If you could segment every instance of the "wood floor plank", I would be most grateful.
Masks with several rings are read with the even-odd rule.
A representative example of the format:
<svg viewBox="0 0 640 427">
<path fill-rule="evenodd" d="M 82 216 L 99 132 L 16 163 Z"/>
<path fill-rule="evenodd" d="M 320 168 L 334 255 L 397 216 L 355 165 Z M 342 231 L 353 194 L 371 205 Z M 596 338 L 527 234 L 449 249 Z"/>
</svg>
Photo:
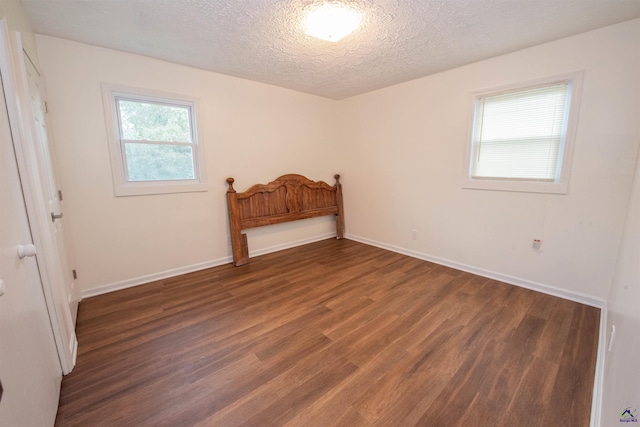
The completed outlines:
<svg viewBox="0 0 640 427">
<path fill-rule="evenodd" d="M 589 425 L 600 316 L 598 309 L 347 240 L 330 239 L 254 258 L 242 268 L 226 265 L 86 299 L 79 306 L 77 335 L 79 343 L 77 367 L 63 379 L 56 426 L 394 426 Z"/>
</svg>

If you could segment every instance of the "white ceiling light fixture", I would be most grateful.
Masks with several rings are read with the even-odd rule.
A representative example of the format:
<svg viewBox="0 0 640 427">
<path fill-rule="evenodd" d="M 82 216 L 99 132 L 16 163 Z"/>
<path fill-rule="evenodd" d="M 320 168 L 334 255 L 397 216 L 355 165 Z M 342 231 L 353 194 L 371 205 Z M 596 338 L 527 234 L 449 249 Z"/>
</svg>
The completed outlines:
<svg viewBox="0 0 640 427">
<path fill-rule="evenodd" d="M 362 14 L 356 9 L 344 3 L 338 2 L 327 2 L 310 8 L 306 14 L 303 21 L 303 25 L 307 34 L 320 39 L 332 42 L 337 42 L 358 28 L 362 19 Z"/>
</svg>

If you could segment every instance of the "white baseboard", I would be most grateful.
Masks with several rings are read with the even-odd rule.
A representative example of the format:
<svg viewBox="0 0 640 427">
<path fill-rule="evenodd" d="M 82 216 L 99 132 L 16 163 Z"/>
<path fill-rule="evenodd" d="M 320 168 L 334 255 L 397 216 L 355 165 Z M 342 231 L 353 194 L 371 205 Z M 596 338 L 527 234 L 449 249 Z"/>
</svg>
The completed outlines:
<svg viewBox="0 0 640 427">
<path fill-rule="evenodd" d="M 335 232 L 331 232 L 315 236 L 310 238 L 299 240 L 294 242 L 290 242 L 265 248 L 252 251 L 250 249 L 250 257 L 258 256 L 274 252 L 315 242 L 328 239 L 336 236 Z"/>
<path fill-rule="evenodd" d="M 601 310 L 598 349 L 595 375 L 594 378 L 594 390 L 592 398 L 592 405 L 590 423 L 590 427 L 600 427 L 601 423 L 602 404 L 603 396 L 604 371 L 606 355 L 608 308 L 606 302 L 605 303 Z"/>
<path fill-rule="evenodd" d="M 71 349 L 71 358 L 72 366 L 76 366 L 78 347 L 78 341 L 76 335 L 74 331 L 72 338 Z"/>
<path fill-rule="evenodd" d="M 228 256 L 222 258 L 177 268 L 167 270 L 160 272 L 142 276 L 113 283 L 82 291 L 81 296 L 82 299 L 100 295 L 156 281 L 210 268 L 230 263 L 232 262 L 232 257 Z M 326 239 L 335 237 L 335 233 L 327 233 L 309 238 L 256 250 L 250 251 L 250 257 L 258 256 Z"/>
<path fill-rule="evenodd" d="M 594 296 L 539 283 L 472 266 L 465 264 L 396 246 L 353 235 L 347 234 L 345 238 L 419 259 L 431 262 L 474 274 L 480 276 L 532 290 L 558 297 L 602 309 L 605 304 L 605 300 Z"/>
<path fill-rule="evenodd" d="M 214 260 L 177 268 L 138 277 L 100 286 L 90 289 L 81 291 L 81 297 L 82 299 L 104 294 L 144 284 L 197 271 L 226 264 L 232 261 L 232 257 L 225 257 Z"/>
<path fill-rule="evenodd" d="M 352 240 L 398 253 L 449 267 L 517 286 L 525 288 L 577 302 L 602 309 L 606 306 L 605 300 L 589 295 L 527 280 L 480 268 L 396 246 L 347 233 L 346 238 Z M 102 285 L 82 292 L 81 297 L 86 298 L 184 274 L 218 266 L 232 262 L 232 256 L 222 258 L 138 277 L 110 284 Z M 254 257 L 334 237 L 335 233 L 326 233 L 309 238 L 251 251 L 249 256 Z"/>
</svg>

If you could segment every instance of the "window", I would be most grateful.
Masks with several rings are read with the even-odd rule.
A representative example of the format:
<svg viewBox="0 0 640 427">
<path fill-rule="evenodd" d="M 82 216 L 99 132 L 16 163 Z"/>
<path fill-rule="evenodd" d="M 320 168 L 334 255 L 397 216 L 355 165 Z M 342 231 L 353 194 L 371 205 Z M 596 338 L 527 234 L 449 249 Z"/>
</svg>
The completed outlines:
<svg viewBox="0 0 640 427">
<path fill-rule="evenodd" d="M 196 100 L 184 97 L 103 84 L 103 95 L 105 103 L 115 194 L 121 196 L 197 191 L 205 191 L 204 173 L 200 160 L 202 150 L 198 143 L 196 120 Z"/>
<path fill-rule="evenodd" d="M 501 90 L 485 91 L 474 95 L 474 116 L 467 156 L 464 188 L 554 193 L 567 193 L 568 180 L 577 112 L 580 74 L 573 74 Z"/>
</svg>

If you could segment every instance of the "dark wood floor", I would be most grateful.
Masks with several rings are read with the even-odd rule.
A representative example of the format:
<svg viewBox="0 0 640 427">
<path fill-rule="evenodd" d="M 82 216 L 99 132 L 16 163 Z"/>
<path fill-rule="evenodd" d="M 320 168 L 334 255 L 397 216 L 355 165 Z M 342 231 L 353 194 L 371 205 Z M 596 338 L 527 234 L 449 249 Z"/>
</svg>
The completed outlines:
<svg viewBox="0 0 640 427">
<path fill-rule="evenodd" d="M 80 305 L 78 323 L 79 354 L 76 369 L 64 379 L 56 426 L 540 426 L 588 426 L 596 359 L 600 310 L 350 241 L 332 239 L 252 259 L 249 265 L 237 268 L 227 265 L 84 300 Z"/>
</svg>

